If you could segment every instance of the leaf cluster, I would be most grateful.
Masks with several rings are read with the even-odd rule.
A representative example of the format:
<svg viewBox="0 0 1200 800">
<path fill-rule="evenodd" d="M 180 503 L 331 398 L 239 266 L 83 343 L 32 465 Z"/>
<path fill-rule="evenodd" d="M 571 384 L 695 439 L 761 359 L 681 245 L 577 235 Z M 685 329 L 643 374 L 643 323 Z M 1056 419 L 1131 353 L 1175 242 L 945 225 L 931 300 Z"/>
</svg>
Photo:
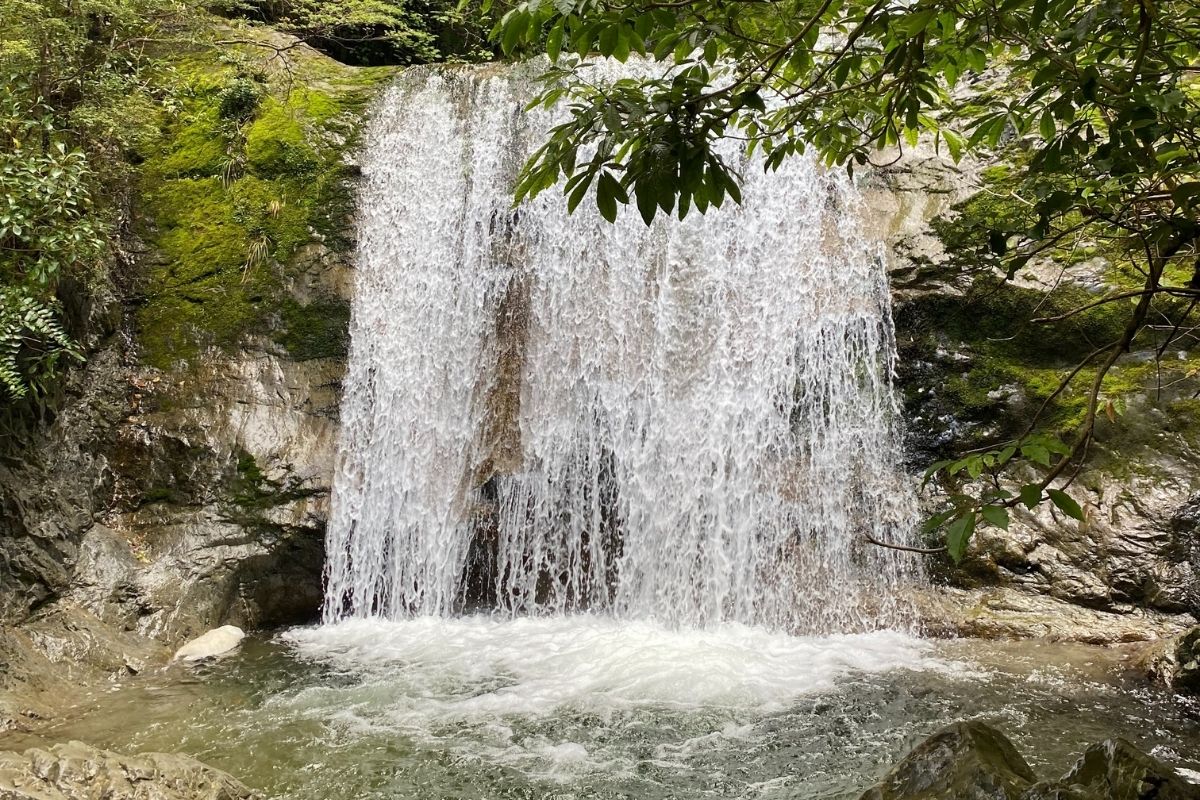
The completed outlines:
<svg viewBox="0 0 1200 800">
<path fill-rule="evenodd" d="M 1003 478 L 1019 460 L 1050 468 L 1056 460 L 1070 458 L 1073 449 L 1057 438 L 1045 435 L 1029 435 L 998 448 L 972 453 L 958 459 L 938 461 L 925 470 L 923 486 L 937 477 L 947 489 L 943 507 L 924 522 L 923 531 L 927 534 L 943 529 L 948 553 L 955 562 L 960 561 L 978 524 L 988 524 L 1007 530 L 1010 521 L 1009 510 L 1019 504 L 1031 510 L 1047 498 L 1062 512 L 1077 520 L 1083 520 L 1082 507 L 1063 490 L 1039 481 L 1023 483 L 1015 492 L 1010 490 Z"/>
<path fill-rule="evenodd" d="M 403 65 L 447 61 L 477 61 L 489 59 L 493 53 L 486 37 L 491 24 L 475 7 L 450 0 L 222 0 L 212 5 L 224 13 L 265 20 L 344 62 L 357 65 Z"/>
<path fill-rule="evenodd" d="M 140 146 L 153 134 L 154 115 L 145 111 L 161 94 L 149 78 L 156 64 L 151 51 L 183 25 L 189 9 L 181 0 L 0 0 L 0 388 L 7 404 L 44 395 L 62 358 L 81 359 L 81 348 L 66 332 L 76 326 L 67 321 L 57 295 L 108 279 L 104 274 L 124 191 Z"/>
</svg>

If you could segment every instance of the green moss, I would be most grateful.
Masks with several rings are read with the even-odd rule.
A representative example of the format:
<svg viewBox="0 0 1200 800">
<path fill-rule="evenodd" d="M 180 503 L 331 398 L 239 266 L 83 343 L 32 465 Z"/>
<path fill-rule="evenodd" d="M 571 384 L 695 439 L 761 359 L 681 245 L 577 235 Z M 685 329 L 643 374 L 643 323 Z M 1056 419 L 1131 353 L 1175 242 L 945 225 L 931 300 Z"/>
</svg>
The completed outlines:
<svg viewBox="0 0 1200 800">
<path fill-rule="evenodd" d="M 228 497 L 232 504 L 243 510 L 254 509 L 265 509 L 285 501 L 286 497 L 281 498 L 281 488 L 278 483 L 267 479 L 252 454 L 240 449 L 236 455 L 235 472 L 227 484 Z"/>
<path fill-rule="evenodd" d="M 264 265 L 253 266 L 247 259 L 252 232 L 237 220 L 228 192 L 218 178 L 167 180 L 145 196 L 146 208 L 157 225 L 152 239 L 162 263 L 147 279 L 147 303 L 139 314 L 143 349 L 147 362 L 165 369 L 193 357 L 206 345 L 231 345 L 258 315 L 256 305 L 278 281 Z"/>
<path fill-rule="evenodd" d="M 1167 404 L 1168 420 L 1166 429 L 1170 432 L 1192 437 L 1200 436 L 1200 399 L 1192 396 L 1175 400 Z"/>
<path fill-rule="evenodd" d="M 162 502 L 169 502 L 173 503 L 178 501 L 181 495 L 179 491 L 171 487 L 151 487 L 142 493 L 141 498 L 141 505 L 147 505 Z"/>
<path fill-rule="evenodd" d="M 146 363 L 166 369 L 191 361 L 208 347 L 235 347 L 248 333 L 273 334 L 298 357 L 309 358 L 344 352 L 345 308 L 323 301 L 314 307 L 300 307 L 283 289 L 302 266 L 293 264 L 295 254 L 314 240 L 337 252 L 349 246 L 348 220 L 353 207 L 352 181 L 344 162 L 344 153 L 357 145 L 362 113 L 389 70 L 353 70 L 319 59 L 304 63 L 303 81 L 322 89 L 291 84 L 249 103 L 262 84 L 234 66 L 205 57 L 190 56 L 179 63 L 178 74 L 190 87 L 178 119 L 168 120 L 143 169 L 142 219 L 148 221 L 141 232 L 155 256 L 144 282 L 144 298 L 138 316 L 141 350 Z M 316 67 L 331 70 L 329 75 L 310 74 Z"/>
<path fill-rule="evenodd" d="M 1017 287 L 990 276 L 979 278 L 966 296 L 939 294 L 912 301 L 904 313 L 910 316 L 905 326 L 916 331 L 909 357 L 937 362 L 937 353 L 955 352 L 967 358 L 958 362 L 941 360 L 937 369 L 942 376 L 936 392 L 957 420 L 975 423 L 983 439 L 963 438 L 959 443 L 964 449 L 1020 436 L 1045 403 L 1038 421 L 1038 432 L 1068 436 L 1083 422 L 1100 358 L 1081 369 L 1067 388 L 1051 399 L 1063 378 L 1089 355 L 1121 338 L 1130 310 L 1126 303 L 1106 304 L 1055 322 L 1032 322 L 1080 308 L 1096 298 L 1074 284 L 1046 292 Z M 1132 446 L 1151 435 L 1122 417 L 1129 399 L 1155 393 L 1159 385 L 1178 387 L 1172 391 L 1194 391 L 1200 371 L 1200 357 L 1190 355 L 1157 363 L 1151 356 L 1156 343 L 1153 332 L 1147 330 L 1134 342 L 1134 355 L 1125 356 L 1108 371 L 1100 389 L 1100 416 L 1105 438 Z M 919 408 L 925 399 L 916 394 L 907 400 Z M 1168 394 L 1161 403 L 1151 403 L 1150 410 L 1171 401 Z M 1106 421 L 1110 413 L 1117 423 Z M 921 321 L 915 326 L 911 314 Z"/>
<path fill-rule="evenodd" d="M 346 302 L 337 298 L 327 298 L 303 306 L 291 300 L 286 301 L 282 313 L 283 329 L 275 339 L 286 348 L 291 356 L 297 360 L 342 357 L 346 355 L 349 343 L 349 330 L 350 308 Z"/>
<path fill-rule="evenodd" d="M 263 512 L 280 505 L 313 495 L 313 491 L 302 487 L 297 479 L 291 479 L 285 483 L 267 478 L 252 454 L 244 450 L 237 450 L 233 473 L 227 480 L 225 485 L 228 513 L 231 519 L 241 524 L 256 525 L 273 525 L 264 519 Z"/>
<path fill-rule="evenodd" d="M 318 155 L 310 144 L 303 124 L 304 112 L 293 102 L 285 104 L 273 98 L 265 102 L 259 117 L 250 124 L 246 134 L 246 155 L 249 166 L 256 174 L 264 177 L 305 175 L 315 170 L 319 162 Z"/>
<path fill-rule="evenodd" d="M 180 124 L 170 136 L 166 150 L 158 160 L 157 169 L 162 178 L 219 176 L 229 158 L 227 150 L 228 146 L 217 111 L 211 108 L 201 108 L 191 119 Z"/>
</svg>

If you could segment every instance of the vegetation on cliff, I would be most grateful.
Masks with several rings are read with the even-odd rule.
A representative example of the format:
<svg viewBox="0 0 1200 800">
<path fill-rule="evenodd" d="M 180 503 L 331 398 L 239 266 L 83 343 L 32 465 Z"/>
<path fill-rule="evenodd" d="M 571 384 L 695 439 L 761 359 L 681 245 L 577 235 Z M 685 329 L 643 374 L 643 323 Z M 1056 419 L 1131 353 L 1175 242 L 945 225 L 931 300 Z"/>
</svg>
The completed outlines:
<svg viewBox="0 0 1200 800">
<path fill-rule="evenodd" d="M 164 120 L 162 137 L 155 142 L 141 168 L 139 232 L 151 249 L 137 317 L 143 359 L 164 369 L 192 359 L 209 346 L 236 346 L 247 333 L 272 334 L 301 357 L 313 357 L 320 349 L 298 344 L 312 337 L 314 316 L 346 320 L 346 311 L 328 312 L 345 301 L 323 296 L 302 305 L 291 299 L 286 287 L 304 265 L 298 255 L 309 246 L 335 252 L 346 250 L 353 199 L 353 167 L 346 156 L 355 147 L 367 101 L 389 72 L 385 69 L 353 70 L 322 59 L 291 55 L 288 72 L 273 75 L 260 69 L 261 57 L 251 46 L 225 51 L 222 59 L 195 57 L 175 68 L 177 110 Z M 238 39 L 252 41 L 244 30 Z"/>
<path fill-rule="evenodd" d="M 81 362 L 96 339 L 114 332 L 113 300 L 125 302 L 143 361 L 164 369 L 187 363 L 210 347 L 236 345 L 249 333 L 266 334 L 302 360 L 345 352 L 346 302 L 322 293 L 297 299 L 288 290 L 303 261 L 347 249 L 354 176 L 350 159 L 368 100 L 391 72 L 386 67 L 356 68 L 322 57 L 309 44 L 356 66 L 489 58 L 484 19 L 445 0 L 365 0 L 203 3 L 192 0 L 0 0 L 0 224 L 0 408 L 6 416 L 36 407 L 52 395 L 64 363 Z"/>
</svg>

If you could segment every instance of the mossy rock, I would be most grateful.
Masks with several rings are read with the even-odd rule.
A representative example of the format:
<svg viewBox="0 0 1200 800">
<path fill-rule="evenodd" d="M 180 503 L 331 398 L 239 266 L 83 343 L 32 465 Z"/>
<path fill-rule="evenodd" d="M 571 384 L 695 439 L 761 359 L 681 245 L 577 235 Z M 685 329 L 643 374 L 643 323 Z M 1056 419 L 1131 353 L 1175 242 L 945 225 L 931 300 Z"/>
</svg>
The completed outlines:
<svg viewBox="0 0 1200 800">
<path fill-rule="evenodd" d="M 1105 741 L 1088 748 L 1074 767 L 1059 782 L 1076 787 L 1086 798 L 1109 800 L 1200 800 L 1200 787 L 1187 782 L 1165 764 L 1139 750 L 1123 738 Z"/>
<path fill-rule="evenodd" d="M 860 800 L 1017 800 L 1036 780 L 1034 773 L 1010 741 L 998 730 L 981 722 L 971 721 L 952 724 L 924 740 L 890 770 L 880 783 L 863 794 Z"/>
<path fill-rule="evenodd" d="M 340 298 L 322 298 L 305 306 L 290 300 L 284 303 L 282 314 L 282 330 L 276 335 L 276 341 L 285 347 L 292 358 L 299 361 L 323 358 L 342 358 L 347 355 L 349 344 L 350 305 Z"/>
<path fill-rule="evenodd" d="M 164 121 L 162 140 L 147 150 L 149 157 L 143 167 L 139 233 L 151 251 L 137 322 L 143 361 L 166 370 L 189 363 L 210 347 L 236 348 L 250 333 L 274 338 L 300 359 L 345 354 L 344 332 L 349 312 L 326 298 L 310 309 L 294 300 L 287 291 L 305 267 L 294 258 L 305 246 L 316 242 L 332 253 L 347 253 L 353 238 L 349 226 L 354 203 L 353 171 L 346 166 L 346 153 L 356 148 L 364 113 L 372 97 L 392 73 L 388 70 L 356 70 L 307 53 L 287 78 L 275 86 L 249 73 L 233 59 L 220 60 L 207 51 L 181 54 L 174 73 L 184 80 L 183 107 L 176 119 Z M 239 32 L 239 36 L 253 38 L 253 27 Z"/>
<path fill-rule="evenodd" d="M 223 129 L 224 124 L 216 108 L 200 107 L 189 121 L 184 122 L 169 136 L 168 145 L 158 158 L 156 170 L 164 178 L 208 177 L 221 175 L 229 159 L 228 146 Z"/>
<path fill-rule="evenodd" d="M 321 161 L 310 142 L 303 123 L 305 114 L 298 104 L 285 104 L 273 98 L 264 103 L 259 116 L 250 124 L 246 134 L 246 154 L 248 165 L 255 174 L 263 177 L 300 176 L 309 174 L 316 170 Z"/>
</svg>

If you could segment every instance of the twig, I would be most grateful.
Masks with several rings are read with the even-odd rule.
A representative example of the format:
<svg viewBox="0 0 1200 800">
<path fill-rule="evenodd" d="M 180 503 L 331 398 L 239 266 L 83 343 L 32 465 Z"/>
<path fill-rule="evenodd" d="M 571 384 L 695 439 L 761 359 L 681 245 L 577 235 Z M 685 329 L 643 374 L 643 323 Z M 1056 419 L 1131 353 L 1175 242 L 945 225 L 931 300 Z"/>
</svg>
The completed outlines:
<svg viewBox="0 0 1200 800">
<path fill-rule="evenodd" d="M 883 548 L 915 553 L 922 554 L 935 554 L 943 552 L 948 548 L 941 546 L 933 548 L 925 548 L 889 543 L 881 541 L 867 534 L 863 534 L 862 537 L 866 542 Z"/>
</svg>

